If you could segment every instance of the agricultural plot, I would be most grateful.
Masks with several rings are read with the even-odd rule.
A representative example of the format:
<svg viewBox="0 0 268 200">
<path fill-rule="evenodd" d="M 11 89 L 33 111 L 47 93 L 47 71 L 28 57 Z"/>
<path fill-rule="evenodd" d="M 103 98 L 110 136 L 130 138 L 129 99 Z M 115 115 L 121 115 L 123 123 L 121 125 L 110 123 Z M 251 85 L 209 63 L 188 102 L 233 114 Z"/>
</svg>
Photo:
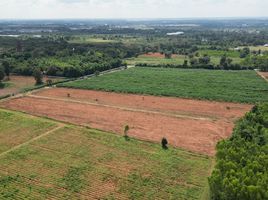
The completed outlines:
<svg viewBox="0 0 268 200">
<path fill-rule="evenodd" d="M 63 87 L 86 89 L 109 91 L 128 93 L 146 94 L 162 96 L 170 96 L 188 98 L 213 100 L 222 101 L 247 103 L 266 102 L 268 101 L 268 83 L 263 79 L 254 71 L 232 71 L 210 70 L 171 69 L 153 68 L 132 68 L 127 70 L 94 78 L 61 84 L 59 85 Z"/>
<path fill-rule="evenodd" d="M 39 118 L 34 118 L 20 114 L 15 114 L 12 112 L 8 112 L 1 110 L 0 111 L 0 154 L 11 149 L 12 148 L 16 146 L 24 143 L 46 132 L 51 130 L 56 127 L 56 124 L 54 123 L 43 120 L 37 119 Z"/>
<path fill-rule="evenodd" d="M 27 89 L 34 88 L 35 86 L 35 81 L 33 77 L 29 76 L 21 76 L 11 75 L 9 81 L 4 81 L 2 87 L 0 85 L 0 98 L 4 96 L 18 93 L 23 91 Z M 62 78 L 50 78 L 53 82 L 57 82 L 63 80 Z M 45 81 L 49 78 L 45 77 L 44 80 Z"/>
<path fill-rule="evenodd" d="M 130 137 L 151 141 L 159 143 L 163 137 L 167 138 L 170 144 L 185 149 L 195 152 L 208 155 L 214 155 L 217 142 L 222 139 L 229 137 L 232 131 L 234 121 L 244 115 L 251 107 L 250 105 L 245 105 L 229 103 L 221 103 L 204 101 L 200 101 L 172 98 L 122 94 L 62 88 L 54 88 L 40 91 L 28 96 L 3 102 L 1 106 L 5 108 L 26 112 L 35 115 L 48 117 L 62 121 L 76 124 L 107 131 L 123 135 L 124 128 L 127 124 L 130 128 L 128 133 Z"/>
<path fill-rule="evenodd" d="M 168 64 L 173 65 L 182 65 L 186 59 L 190 64 L 190 60 L 188 56 L 176 54 L 173 54 L 171 58 L 169 59 L 165 58 L 164 54 L 156 53 L 150 53 L 148 54 L 141 55 L 136 58 L 132 58 L 126 59 L 127 64 L 132 65 L 142 64 L 155 65 L 163 64 L 164 65 Z M 224 55 L 232 59 L 232 63 L 236 64 L 240 64 L 244 59 L 240 59 L 240 53 L 237 51 L 226 51 L 206 50 L 202 50 L 198 51 L 201 56 L 207 55 L 210 56 L 211 61 L 211 65 L 212 64 L 216 66 L 219 65 L 221 57 Z M 200 57 L 194 57 L 197 59 Z"/>
<path fill-rule="evenodd" d="M 252 51 L 257 51 L 261 50 L 262 52 L 267 51 L 268 51 L 268 47 L 262 46 L 249 46 L 247 47 Z M 244 46 L 245 47 L 238 47 L 242 49 L 248 46 Z"/>
<path fill-rule="evenodd" d="M 210 173 L 212 167 L 210 158 L 170 147 L 168 150 L 163 150 L 160 145 L 146 142 L 142 142 L 134 139 L 126 140 L 122 137 L 99 131 L 67 125 L 39 139 L 29 143 L 4 155 L 0 153 L 0 198 L 3 199 L 180 199 L 201 199 L 206 191 L 207 179 Z M 29 116 L 1 110 L 0 115 L 1 125 L 9 126 L 9 120 L 4 116 L 9 115 L 20 118 L 20 125 L 28 120 Z M 43 122 L 40 126 L 46 128 L 47 124 L 54 123 L 42 119 L 31 117 L 32 120 Z M 28 127 L 29 133 L 36 129 L 34 124 L 33 127 Z M 10 132 L 7 134 L 16 134 Z"/>
<path fill-rule="evenodd" d="M 106 36 L 100 37 L 82 36 L 76 36 L 74 37 L 73 37 L 67 42 L 72 43 L 78 44 L 95 43 L 99 43 L 103 44 L 108 43 L 115 43 L 119 41 L 108 39 L 107 40 Z"/>
<path fill-rule="evenodd" d="M 143 63 L 152 65 L 163 64 L 180 65 L 182 65 L 184 62 L 184 60 L 188 60 L 187 56 L 181 55 L 173 55 L 170 59 L 166 59 L 164 55 L 165 54 L 155 53 L 150 53 L 152 54 L 147 54 L 141 55 L 136 58 L 130 58 L 125 61 L 130 65 L 134 65 Z"/>
</svg>

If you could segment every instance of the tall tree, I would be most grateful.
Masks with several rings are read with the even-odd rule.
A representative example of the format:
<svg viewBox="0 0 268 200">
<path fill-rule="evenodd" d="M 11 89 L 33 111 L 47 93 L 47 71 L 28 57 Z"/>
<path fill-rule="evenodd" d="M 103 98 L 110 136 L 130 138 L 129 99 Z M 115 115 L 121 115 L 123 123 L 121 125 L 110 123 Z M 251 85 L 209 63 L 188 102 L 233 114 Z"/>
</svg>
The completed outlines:
<svg viewBox="0 0 268 200">
<path fill-rule="evenodd" d="M 0 67 L 0 82 L 4 79 L 5 75 L 4 69 L 1 65 Z"/>
<path fill-rule="evenodd" d="M 9 62 L 5 60 L 6 61 L 3 61 L 2 65 L 4 68 L 5 75 L 8 77 L 9 80 L 10 72 L 10 66 Z"/>
<path fill-rule="evenodd" d="M 40 69 L 36 69 L 33 71 L 33 75 L 36 81 L 36 85 L 39 85 L 43 83 L 43 75 Z"/>
</svg>

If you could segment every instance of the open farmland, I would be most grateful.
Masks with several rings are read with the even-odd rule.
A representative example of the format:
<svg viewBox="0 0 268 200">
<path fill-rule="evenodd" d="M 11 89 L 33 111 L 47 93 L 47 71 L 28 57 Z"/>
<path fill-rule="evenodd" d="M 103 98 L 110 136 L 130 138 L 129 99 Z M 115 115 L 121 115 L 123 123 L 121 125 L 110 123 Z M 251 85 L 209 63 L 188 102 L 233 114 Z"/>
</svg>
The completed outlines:
<svg viewBox="0 0 268 200">
<path fill-rule="evenodd" d="M 30 116 L 26 117 L 23 115 L 19 114 L 15 114 L 11 112 L 7 112 L 0 110 L 0 154 L 11 149 L 12 148 L 16 146 L 26 142 L 38 136 L 55 128 L 56 124 L 48 121 L 37 119 L 39 118 L 28 117 Z"/>
<path fill-rule="evenodd" d="M 38 131 L 43 137 L 32 139 L 20 146 L 9 150 L 8 153 L 0 152 L 0 199 L 168 199 L 202 199 L 204 192 L 206 193 L 207 177 L 209 176 L 212 166 L 210 158 L 170 147 L 168 151 L 162 149 L 160 145 L 146 142 L 139 141 L 134 139 L 126 140 L 122 137 L 99 131 L 90 129 L 67 125 L 22 114 L 4 110 L 0 110 L 1 130 L 1 134 L 6 135 L 13 135 L 14 140 L 26 131 L 30 135 L 34 135 L 37 129 L 35 122 L 39 122 Z M 12 122 L 11 118 L 17 121 L 16 125 L 20 125 L 24 127 L 23 131 L 12 129 Z M 55 127 L 47 134 L 47 127 Z M 28 122 L 29 118 L 33 122 L 31 127 Z"/>
<path fill-rule="evenodd" d="M 233 71 L 211 70 L 170 69 L 154 68 L 132 68 L 127 70 L 116 73 L 103 75 L 98 77 L 61 84 L 60 86 L 72 88 L 88 89 L 119 92 L 128 93 L 146 94 L 164 96 L 170 96 L 188 98 L 202 99 L 235 102 L 249 103 L 264 102 L 268 101 L 268 83 L 263 79 L 254 71 Z"/>
<path fill-rule="evenodd" d="M 169 59 L 165 58 L 165 56 L 164 54 L 156 53 L 151 53 L 147 54 L 141 55 L 136 58 L 130 58 L 125 61 L 130 65 L 134 65 L 142 63 L 153 65 L 162 64 L 180 65 L 182 65 L 184 62 L 184 60 L 188 60 L 187 56 L 181 55 L 175 55 L 175 54 Z"/>
<path fill-rule="evenodd" d="M 15 94 L 23 91 L 27 89 L 33 88 L 33 90 L 36 86 L 35 85 L 35 81 L 34 77 L 30 76 L 23 76 L 11 75 L 9 81 L 5 81 L 3 82 L 4 86 L 3 88 L 0 88 L 0 97 L 4 97 L 3 96 Z M 54 82 L 57 82 L 63 80 L 62 78 L 49 78 L 50 79 Z M 48 78 L 46 76 L 44 79 L 44 83 Z"/>
<path fill-rule="evenodd" d="M 130 58 L 125 61 L 130 65 L 137 65 L 141 64 L 154 65 L 168 65 L 166 64 L 173 65 L 183 65 L 184 61 L 187 60 L 189 64 L 190 62 L 189 56 L 185 55 L 173 54 L 171 58 L 167 59 L 164 54 L 158 53 L 147 53 L 149 54 L 144 54 L 139 56 L 135 58 Z M 211 61 L 211 65 L 212 64 L 216 66 L 219 65 L 221 57 L 224 55 L 231 58 L 232 59 L 232 63 L 236 64 L 240 64 L 244 59 L 239 58 L 240 54 L 238 51 L 227 51 L 207 50 L 202 50 L 198 51 L 201 56 L 207 55 L 210 56 Z M 194 57 L 195 59 L 199 59 L 201 57 Z"/>
<path fill-rule="evenodd" d="M 146 96 L 122 94 L 92 91 L 60 88 L 53 88 L 40 91 L 32 95 L 3 102 L 0 106 L 10 109 L 22 111 L 35 115 L 47 117 L 67 122 L 116 133 L 123 135 L 124 126 L 129 125 L 130 129 L 128 133 L 130 137 L 157 142 L 160 142 L 163 137 L 166 137 L 171 144 L 191 151 L 208 155 L 214 155 L 216 143 L 221 139 L 229 137 L 232 131 L 234 121 L 240 117 L 252 107 L 249 105 L 245 105 L 229 103 L 222 103 L 162 97 Z"/>
</svg>

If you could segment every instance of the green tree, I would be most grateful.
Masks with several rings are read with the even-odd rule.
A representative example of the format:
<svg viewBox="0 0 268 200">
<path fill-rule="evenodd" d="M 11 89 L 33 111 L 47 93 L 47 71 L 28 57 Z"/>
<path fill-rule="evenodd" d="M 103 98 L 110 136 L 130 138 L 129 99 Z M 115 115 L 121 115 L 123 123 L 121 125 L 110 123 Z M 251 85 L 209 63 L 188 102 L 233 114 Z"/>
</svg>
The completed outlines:
<svg viewBox="0 0 268 200">
<path fill-rule="evenodd" d="M 33 74 L 34 77 L 36 82 L 36 85 L 39 85 L 43 83 L 43 75 L 40 69 L 34 69 Z"/>
<path fill-rule="evenodd" d="M 163 149 L 168 149 L 168 145 L 167 147 L 168 143 L 168 140 L 166 138 L 162 138 L 161 143 Z"/>
<path fill-rule="evenodd" d="M 172 57 L 172 53 L 170 52 L 166 52 L 165 55 L 166 60 L 167 59 L 171 59 Z"/>
<path fill-rule="evenodd" d="M 3 61 L 2 65 L 4 68 L 5 75 L 9 78 L 10 74 L 10 65 L 8 61 Z"/>
<path fill-rule="evenodd" d="M 0 66 L 0 83 L 5 77 L 5 75 L 4 68 Z"/>
</svg>

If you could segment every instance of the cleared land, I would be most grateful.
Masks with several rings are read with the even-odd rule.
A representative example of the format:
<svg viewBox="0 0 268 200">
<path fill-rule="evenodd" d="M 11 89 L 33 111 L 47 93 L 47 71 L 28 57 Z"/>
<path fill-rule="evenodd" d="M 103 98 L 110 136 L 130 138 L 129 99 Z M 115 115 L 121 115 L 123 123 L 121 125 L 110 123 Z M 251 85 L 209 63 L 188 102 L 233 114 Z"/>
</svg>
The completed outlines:
<svg viewBox="0 0 268 200">
<path fill-rule="evenodd" d="M 0 88 L 0 97 L 3 96 L 14 94 L 21 92 L 26 89 L 33 88 L 35 87 L 35 82 L 34 77 L 28 76 L 21 76 L 11 75 L 9 81 L 5 81 L 3 82 L 4 86 L 3 88 Z M 57 78 L 50 78 L 53 82 L 56 82 L 61 80 L 63 79 Z M 44 83 L 48 78 L 46 76 L 44 79 Z"/>
<path fill-rule="evenodd" d="M 150 141 L 159 142 L 165 136 L 172 145 L 196 152 L 209 155 L 214 155 L 215 151 L 215 146 L 218 141 L 229 136 L 232 131 L 234 121 L 240 117 L 252 107 L 249 105 L 244 105 L 229 103 L 222 103 L 171 98 L 122 94 L 59 88 L 44 90 L 29 96 L 8 101 L 2 103 L 1 106 L 9 109 L 18 110 L 30 113 L 34 115 L 44 116 L 63 121 L 92 127 L 98 129 L 112 132 L 122 134 L 125 124 L 130 126 L 129 136 Z M 71 97 L 66 97 L 68 93 Z"/>
<path fill-rule="evenodd" d="M 164 96 L 169 96 L 189 98 L 203 99 L 233 102 L 251 103 L 253 104 L 257 102 L 268 102 L 268 83 L 263 79 L 254 71 L 231 71 L 209 70 L 172 69 L 152 68 L 132 68 L 118 73 L 109 74 L 98 77 L 61 84 L 59 85 L 63 87 L 99 90 L 129 93 L 146 94 Z"/>
<path fill-rule="evenodd" d="M 205 156 L 198 155 L 177 149 L 162 150 L 160 145 L 140 141 L 133 139 L 127 141 L 122 137 L 107 133 L 89 129 L 73 126 L 65 125 L 45 136 L 32 141 L 6 154 L 0 154 L 0 198 L 3 199 L 180 199 L 200 199 L 206 189 L 207 179 L 210 173 L 211 167 L 211 159 Z M 1 133 L 13 127 L 9 119 L 5 116 L 11 116 L 17 119 L 17 125 L 23 124 L 30 118 L 32 122 L 37 121 L 41 123 L 39 128 L 49 126 L 56 123 L 22 114 L 18 114 L 10 111 L 0 110 L 0 116 L 1 124 L 6 129 L 0 129 Z M 30 134 L 34 134 L 36 125 L 33 122 L 33 127 L 29 126 L 25 130 Z M 8 132 L 5 134 L 13 134 L 19 137 L 20 131 Z M 47 130 L 39 130 L 43 133 Z"/>
</svg>

